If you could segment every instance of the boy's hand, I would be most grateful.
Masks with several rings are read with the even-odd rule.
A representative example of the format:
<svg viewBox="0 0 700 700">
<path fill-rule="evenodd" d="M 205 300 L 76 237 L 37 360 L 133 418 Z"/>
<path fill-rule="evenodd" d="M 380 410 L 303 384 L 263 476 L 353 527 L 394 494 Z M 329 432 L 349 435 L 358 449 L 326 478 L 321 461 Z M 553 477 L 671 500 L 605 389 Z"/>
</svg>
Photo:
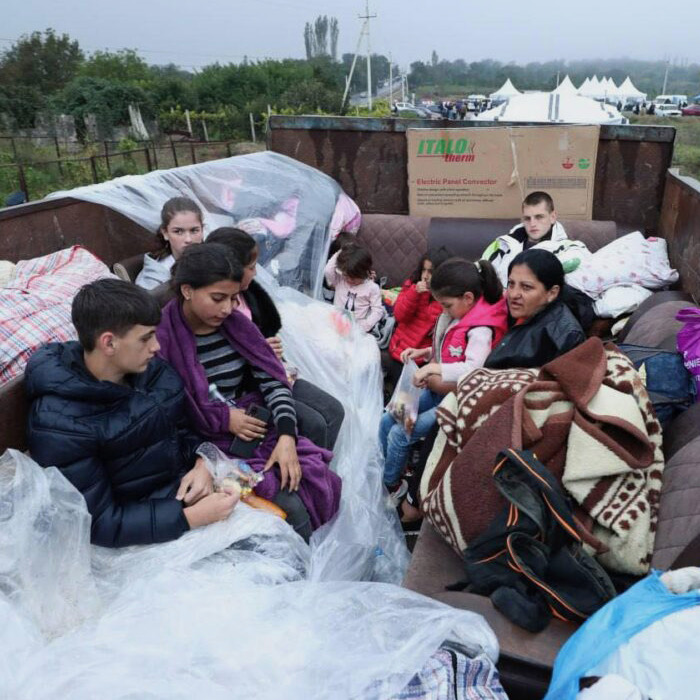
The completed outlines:
<svg viewBox="0 0 700 700">
<path fill-rule="evenodd" d="M 238 492 L 223 492 L 213 493 L 201 499 L 194 505 L 188 507 L 183 510 L 185 516 L 191 529 L 216 522 L 226 520 L 230 515 L 239 500 L 240 496 Z"/>
<path fill-rule="evenodd" d="M 203 459 L 199 457 L 196 462 L 194 468 L 189 471 L 183 476 L 178 490 L 175 499 L 183 501 L 187 505 L 191 505 L 196 503 L 213 492 L 213 478 Z"/>
</svg>

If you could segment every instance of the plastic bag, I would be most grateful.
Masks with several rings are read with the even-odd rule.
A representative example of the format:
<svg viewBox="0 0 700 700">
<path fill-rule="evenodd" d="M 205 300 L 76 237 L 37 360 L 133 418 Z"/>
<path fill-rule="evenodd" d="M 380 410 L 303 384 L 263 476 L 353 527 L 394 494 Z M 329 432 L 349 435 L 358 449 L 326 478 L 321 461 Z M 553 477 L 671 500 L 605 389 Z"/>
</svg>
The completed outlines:
<svg viewBox="0 0 700 700">
<path fill-rule="evenodd" d="M 214 491 L 226 491 L 238 493 L 241 501 L 253 508 L 265 510 L 283 519 L 287 520 L 287 513 L 274 503 L 255 494 L 253 490 L 264 478 L 263 474 L 255 472 L 244 460 L 227 456 L 221 450 L 211 443 L 203 443 L 197 450 L 197 454 L 203 457 L 206 465 L 213 477 Z"/>
<path fill-rule="evenodd" d="M 418 407 L 422 389 L 414 385 L 413 380 L 418 368 L 414 360 L 408 360 L 404 365 L 393 394 L 386 409 L 398 423 L 402 424 L 407 434 L 411 435 L 418 416 Z"/>
<path fill-rule="evenodd" d="M 696 307 L 689 307 L 678 312 L 675 319 L 684 323 L 677 335 L 677 345 L 678 351 L 682 354 L 685 367 L 692 376 L 694 381 L 696 390 L 695 395 L 695 401 L 700 401 L 700 309 Z"/>
<path fill-rule="evenodd" d="M 545 700 L 574 700 L 578 692 L 580 678 L 587 675 L 601 675 L 620 671 L 604 662 L 618 650 L 626 648 L 634 637 L 658 621 L 676 612 L 700 605 L 700 595 L 697 590 L 680 595 L 671 593 L 662 581 L 659 572 L 655 571 L 604 606 L 590 618 L 571 636 L 560 650 L 555 661 L 552 678 Z M 693 677 L 697 676 L 694 659 L 696 655 L 685 646 L 674 649 L 674 637 L 671 633 L 662 643 L 650 659 L 641 659 L 640 663 L 659 678 L 660 672 L 652 672 L 656 662 L 665 668 L 673 657 L 691 660 L 690 666 L 686 665 Z M 681 697 L 677 695 L 652 694 L 652 697 Z M 691 630 L 694 643 L 697 639 L 698 630 Z M 622 674 L 635 682 L 628 674 Z"/>
<path fill-rule="evenodd" d="M 215 491 L 230 489 L 236 490 L 241 497 L 249 496 L 255 487 L 264 479 L 264 475 L 253 471 L 245 461 L 225 455 L 221 450 L 211 443 L 202 443 L 197 450 L 197 454 L 201 456 L 213 477 Z"/>
</svg>

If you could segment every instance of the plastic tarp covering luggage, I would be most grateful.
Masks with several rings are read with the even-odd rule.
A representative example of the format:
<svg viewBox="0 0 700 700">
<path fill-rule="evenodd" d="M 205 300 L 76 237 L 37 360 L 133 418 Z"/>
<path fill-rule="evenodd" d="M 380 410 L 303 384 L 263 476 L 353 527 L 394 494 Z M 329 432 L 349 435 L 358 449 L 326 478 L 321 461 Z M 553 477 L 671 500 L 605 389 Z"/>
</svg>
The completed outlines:
<svg viewBox="0 0 700 700">
<path fill-rule="evenodd" d="M 470 612 L 456 610 L 393 585 L 322 579 L 322 569 L 308 579 L 316 555 L 279 517 L 239 504 L 229 520 L 188 532 L 178 540 L 159 545 L 112 550 L 89 546 L 89 518 L 81 496 L 55 468 L 42 469 L 20 452 L 8 451 L 0 461 L 0 613 L 3 652 L 0 656 L 0 699 L 5 700 L 157 698 L 172 700 L 244 698 L 299 700 L 318 698 L 386 698 L 400 691 L 446 637 L 496 662 L 498 644 L 484 619 Z"/>
<path fill-rule="evenodd" d="M 164 203 L 174 196 L 188 196 L 199 204 L 205 215 L 205 234 L 222 226 L 238 226 L 255 237 L 259 250 L 258 262 L 281 283 L 319 298 L 321 290 L 323 269 L 330 240 L 341 230 L 357 231 L 360 219 L 359 209 L 333 179 L 313 168 L 291 158 L 271 152 L 260 152 L 135 176 L 125 176 L 103 183 L 50 194 L 46 199 L 70 197 L 106 206 L 117 211 L 155 233 L 160 225 L 160 212 Z"/>
<path fill-rule="evenodd" d="M 545 700 L 575 700 L 579 689 L 579 679 L 586 676 L 601 676 L 615 674 L 628 680 L 644 694 L 655 699 L 697 697 L 689 690 L 697 685 L 697 661 L 700 645 L 700 568 L 687 568 L 661 574 L 655 571 L 599 610 L 564 644 L 555 661 L 552 680 Z"/>
</svg>

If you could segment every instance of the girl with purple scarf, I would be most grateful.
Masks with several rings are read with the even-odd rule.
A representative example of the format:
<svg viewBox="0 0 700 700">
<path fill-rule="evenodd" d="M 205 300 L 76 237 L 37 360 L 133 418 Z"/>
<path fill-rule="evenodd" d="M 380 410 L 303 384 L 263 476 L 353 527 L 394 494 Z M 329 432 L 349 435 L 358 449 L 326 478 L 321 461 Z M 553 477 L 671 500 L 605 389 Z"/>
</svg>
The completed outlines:
<svg viewBox="0 0 700 700">
<path fill-rule="evenodd" d="M 256 326 L 236 308 L 244 268 L 224 245 L 213 243 L 203 243 L 186 249 L 173 270 L 173 281 L 178 297 L 166 305 L 157 333 L 161 356 L 171 364 L 182 378 L 186 389 L 188 410 L 194 429 L 229 455 L 235 437 L 245 442 L 258 439 L 262 441 L 247 462 L 255 471 L 264 473 L 265 479 L 254 489 L 258 495 L 273 501 L 287 512 L 289 522 L 307 541 L 312 531 L 333 517 L 339 508 L 341 479 L 328 468 L 332 453 L 297 435 L 296 416 L 284 368 Z M 253 404 L 266 406 L 272 414 L 273 428 L 246 413 L 246 409 Z M 212 398 L 211 384 L 216 384 L 218 398 Z"/>
</svg>

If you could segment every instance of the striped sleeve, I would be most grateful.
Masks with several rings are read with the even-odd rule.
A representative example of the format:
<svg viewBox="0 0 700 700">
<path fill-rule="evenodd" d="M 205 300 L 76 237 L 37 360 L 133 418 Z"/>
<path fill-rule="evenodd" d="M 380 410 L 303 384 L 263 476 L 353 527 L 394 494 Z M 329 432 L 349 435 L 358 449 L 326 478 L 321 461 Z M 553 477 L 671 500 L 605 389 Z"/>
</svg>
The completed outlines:
<svg viewBox="0 0 700 700">
<path fill-rule="evenodd" d="M 260 369 L 252 369 L 252 377 L 258 384 L 259 390 L 263 395 L 266 404 L 271 412 L 278 434 L 296 437 L 297 421 L 291 390 L 281 382 Z"/>
</svg>

